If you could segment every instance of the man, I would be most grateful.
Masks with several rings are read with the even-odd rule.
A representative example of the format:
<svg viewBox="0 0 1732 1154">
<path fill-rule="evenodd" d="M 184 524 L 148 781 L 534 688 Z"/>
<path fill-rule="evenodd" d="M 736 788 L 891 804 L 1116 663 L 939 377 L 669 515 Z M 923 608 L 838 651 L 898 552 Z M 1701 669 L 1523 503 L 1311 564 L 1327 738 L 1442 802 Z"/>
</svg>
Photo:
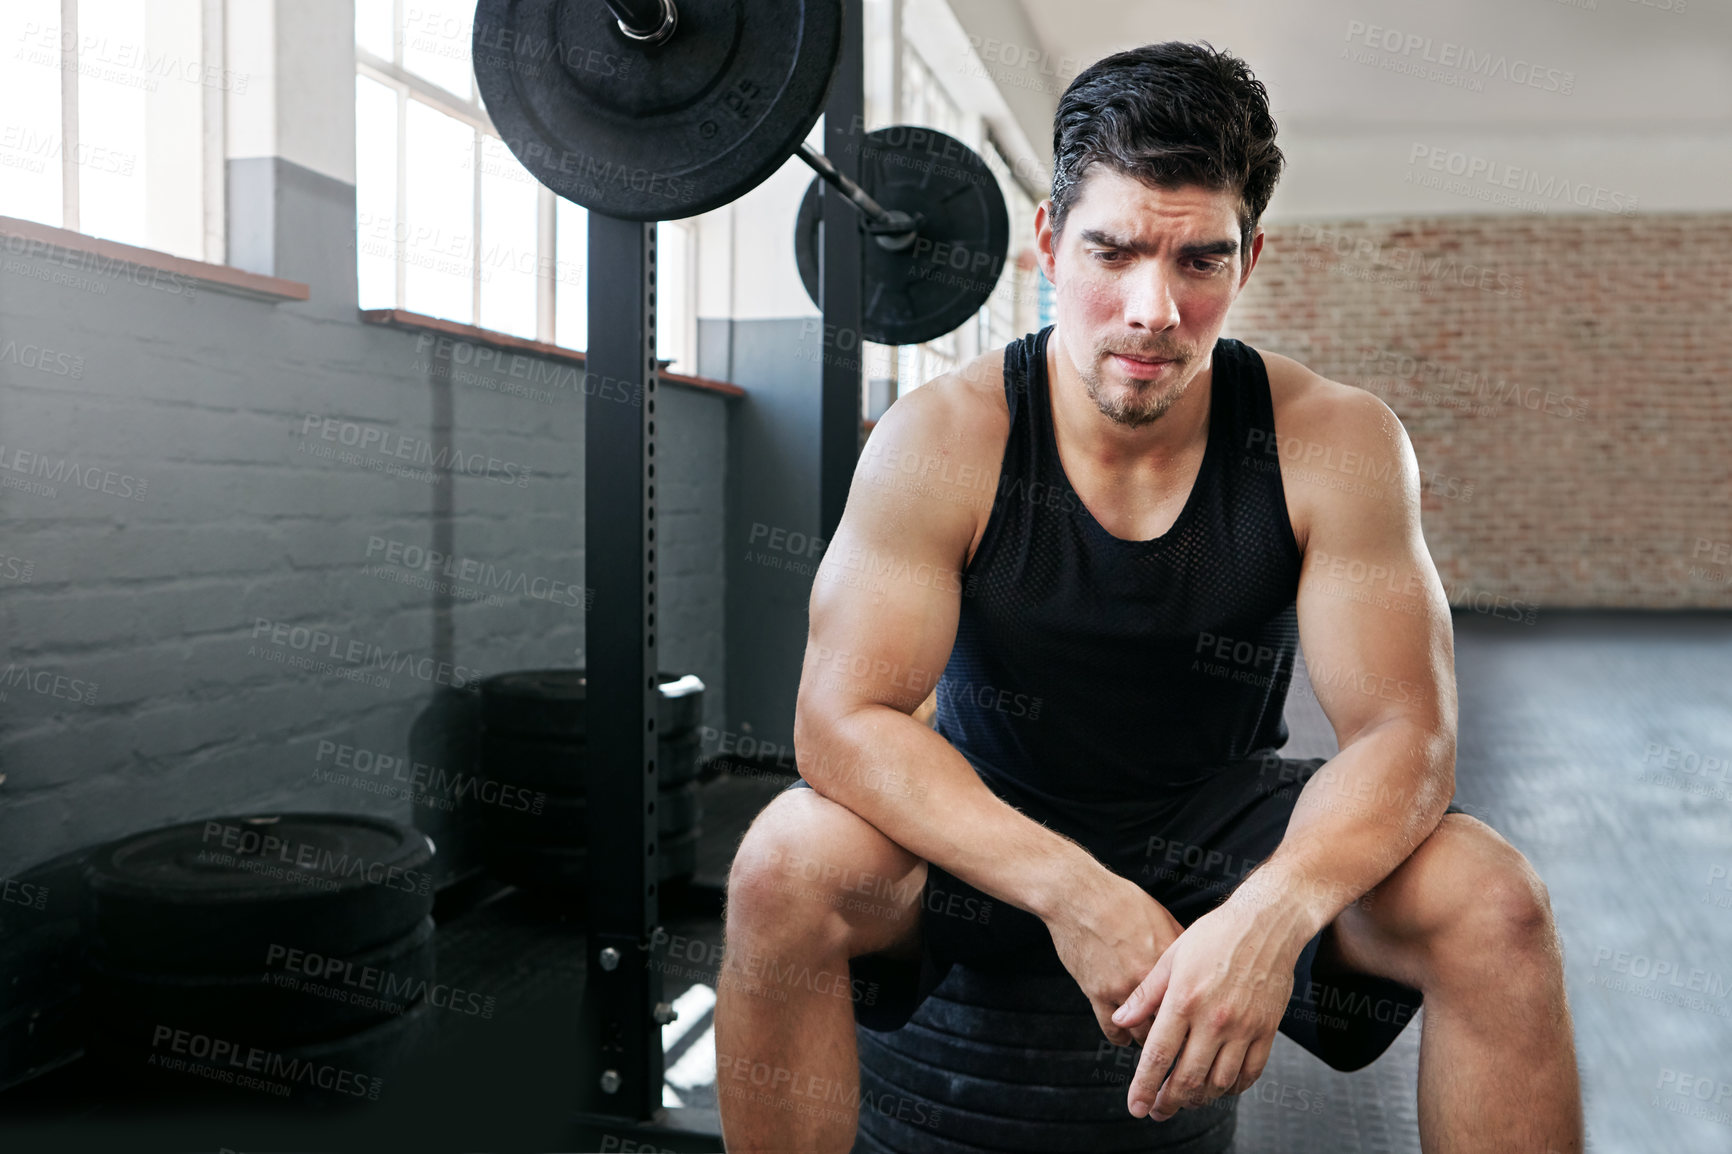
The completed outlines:
<svg viewBox="0 0 1732 1154">
<path fill-rule="evenodd" d="M 1110 56 L 1076 78 L 1056 113 L 1054 190 L 1036 217 L 1041 267 L 1055 290 L 1056 324 L 904 396 L 875 427 L 814 587 L 794 738 L 802 781 L 767 806 L 742 842 L 730 877 L 726 953 L 716 1020 L 718 1059 L 787 1073 L 762 1092 L 720 1082 L 723 1133 L 730 1151 L 847 1151 L 858 1077 L 853 1025 L 895 1029 L 957 961 L 1068 970 L 1112 1042 L 1144 1044 L 1126 1108 L 1159 1120 L 1254 1084 L 1280 1030 L 1338 1070 L 1358 1069 L 1385 1051 L 1424 999 L 1418 1113 L 1427 1151 L 1581 1151 L 1583 1119 L 1560 949 L 1544 884 L 1500 834 L 1453 806 L 1456 707 L 1450 615 L 1420 530 L 1418 466 L 1403 428 L 1380 399 L 1219 335 L 1263 248 L 1258 222 L 1283 165 L 1263 88 L 1240 60 L 1207 47 L 1171 42 Z M 1340 738 L 1328 762 L 1282 760 L 1284 700 L 1301 638 L 1316 696 Z M 911 717 L 937 681 L 936 732 Z M 794 1083 L 828 1088 L 823 1095 L 790 1096 Z"/>
</svg>

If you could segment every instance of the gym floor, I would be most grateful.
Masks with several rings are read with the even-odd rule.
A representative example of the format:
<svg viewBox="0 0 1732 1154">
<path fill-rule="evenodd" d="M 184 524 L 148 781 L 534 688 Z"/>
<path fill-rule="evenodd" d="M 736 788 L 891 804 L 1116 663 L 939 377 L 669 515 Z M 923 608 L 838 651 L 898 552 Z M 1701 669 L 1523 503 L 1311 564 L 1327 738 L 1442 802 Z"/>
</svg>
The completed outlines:
<svg viewBox="0 0 1732 1154">
<path fill-rule="evenodd" d="M 1667 1110 L 1655 1090 L 1664 1074 L 1724 1077 L 1732 954 L 1732 911 L 1724 876 L 1732 858 L 1732 804 L 1723 779 L 1698 768 L 1732 747 L 1732 620 L 1709 614 L 1646 615 L 1557 612 L 1527 626 L 1467 613 L 1456 619 L 1457 670 L 1461 696 L 1458 801 L 1525 852 L 1547 884 L 1561 931 L 1592 1150 L 1724 1151 L 1723 1125 Z M 581 1070 L 575 1044 L 582 979 L 581 929 L 516 890 L 503 890 L 441 920 L 438 963 L 441 980 L 497 1000 L 492 1021 L 442 1014 L 439 1067 L 417 1109 L 420 1124 L 439 1145 L 589 1142 L 605 1148 L 605 1132 L 575 1130 L 559 1103 Z M 1388 1053 L 1361 1072 L 1337 1073 L 1281 1036 L 1262 1080 L 1241 1101 L 1236 1149 L 1239 1153 L 1417 1154 L 1416 1093 L 1423 1010 Z M 668 917 L 666 994 L 689 1011 L 667 1033 L 668 1098 L 678 1126 L 714 1126 L 714 1045 L 710 1010 L 720 931 L 715 909 L 690 904 Z M 73 1065 L 33 1086 L 28 1100 L 4 1103 L 12 1117 L 57 1117 L 56 1139 L 70 1141 L 69 1114 L 94 1138 L 124 1132 L 135 1147 L 144 1134 Z M 705 785 L 705 833 L 697 880 L 719 884 L 740 832 L 781 785 L 779 779 L 723 777 Z M 1333 734 L 1312 697 L 1300 690 L 1290 698 L 1291 757 L 1333 753 Z M 240 1146 L 248 1126 L 198 1124 L 196 1139 Z M 701 1150 L 717 1147 L 664 1132 L 655 1141 L 662 1148 Z M 419 1127 L 398 1116 L 399 1138 Z"/>
</svg>

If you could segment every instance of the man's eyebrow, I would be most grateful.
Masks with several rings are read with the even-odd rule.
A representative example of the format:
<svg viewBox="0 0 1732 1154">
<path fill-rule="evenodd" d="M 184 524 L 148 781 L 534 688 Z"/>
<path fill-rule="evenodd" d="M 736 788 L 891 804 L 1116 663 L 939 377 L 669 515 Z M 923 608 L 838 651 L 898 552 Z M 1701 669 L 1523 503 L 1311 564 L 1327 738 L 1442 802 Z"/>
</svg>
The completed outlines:
<svg viewBox="0 0 1732 1154">
<path fill-rule="evenodd" d="M 1239 252 L 1240 244 L 1236 238 L 1223 238 L 1218 240 L 1199 242 L 1180 246 L 1177 251 L 1182 260 L 1205 256 L 1233 256 Z M 1100 229 L 1091 229 L 1082 230 L 1081 237 L 1084 243 L 1134 252 L 1140 255 L 1147 255 L 1154 246 L 1115 235 Z"/>
</svg>

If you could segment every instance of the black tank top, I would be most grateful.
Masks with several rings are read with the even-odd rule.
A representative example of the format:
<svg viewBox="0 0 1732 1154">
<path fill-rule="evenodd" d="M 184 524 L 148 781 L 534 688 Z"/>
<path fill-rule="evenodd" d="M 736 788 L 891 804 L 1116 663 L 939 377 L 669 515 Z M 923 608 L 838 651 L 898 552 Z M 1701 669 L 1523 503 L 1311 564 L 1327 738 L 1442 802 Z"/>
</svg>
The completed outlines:
<svg viewBox="0 0 1732 1154">
<path fill-rule="evenodd" d="M 996 792 L 1019 805 L 1155 800 L 1202 784 L 1223 766 L 1280 748 L 1289 738 L 1283 714 L 1297 643 L 1295 601 L 1302 558 L 1288 516 L 1273 438 L 1272 400 L 1262 358 L 1242 342 L 1222 338 L 1213 351 L 1210 414 L 1205 455 L 1188 502 L 1165 535 L 1143 542 L 1111 536 L 1091 515 L 1063 473 L 1053 431 L 1046 367 L 1050 327 L 1007 346 L 1003 374 L 1011 424 L 993 508 L 977 553 L 967 566 L 955 645 L 937 688 L 937 727 Z"/>
</svg>

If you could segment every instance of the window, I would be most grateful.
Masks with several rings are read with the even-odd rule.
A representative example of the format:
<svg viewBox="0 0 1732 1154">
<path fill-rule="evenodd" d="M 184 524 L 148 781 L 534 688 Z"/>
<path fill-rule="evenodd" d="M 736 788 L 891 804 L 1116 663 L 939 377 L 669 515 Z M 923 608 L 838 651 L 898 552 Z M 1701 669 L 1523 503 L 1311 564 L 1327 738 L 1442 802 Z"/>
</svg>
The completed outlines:
<svg viewBox="0 0 1732 1154">
<path fill-rule="evenodd" d="M 1041 278 L 1035 253 L 1034 201 L 1015 178 L 1012 167 L 990 135 L 980 152 L 1003 193 L 1010 222 L 1010 232 L 1005 269 L 990 298 L 979 314 L 981 349 L 1005 344 L 1039 328 L 1040 304 L 1037 280 Z"/>
<path fill-rule="evenodd" d="M 193 259 L 221 263 L 225 258 L 222 223 L 223 149 L 205 143 L 221 141 L 225 91 L 244 91 L 247 79 L 223 69 L 221 12 L 194 0 L 5 0 L 0 5 L 0 46 L 5 54 L 0 79 L 0 213 Z"/>
<path fill-rule="evenodd" d="M 542 186 L 514 157 L 494 129 L 476 90 L 470 55 L 473 0 L 356 0 L 357 272 L 361 308 L 398 308 L 575 349 L 587 345 L 587 211 Z M 658 355 L 679 372 L 695 372 L 695 243 L 685 221 L 658 225 Z"/>
</svg>

